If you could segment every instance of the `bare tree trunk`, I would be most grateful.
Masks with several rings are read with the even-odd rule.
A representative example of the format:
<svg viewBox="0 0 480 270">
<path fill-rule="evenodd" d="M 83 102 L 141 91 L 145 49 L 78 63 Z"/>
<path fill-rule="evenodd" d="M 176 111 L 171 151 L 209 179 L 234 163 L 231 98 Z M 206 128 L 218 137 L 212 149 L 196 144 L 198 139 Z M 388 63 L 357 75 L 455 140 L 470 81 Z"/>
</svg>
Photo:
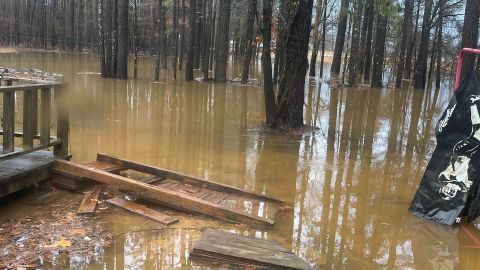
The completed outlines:
<svg viewBox="0 0 480 270">
<path fill-rule="evenodd" d="M 411 28 L 412 24 L 413 10 L 413 0 L 405 0 L 404 20 L 403 21 L 401 31 L 402 35 L 399 58 L 399 63 L 397 67 L 396 78 L 396 86 L 397 88 L 401 87 L 403 77 L 403 73 L 405 68 L 405 55 L 407 47 L 408 42 L 410 39 Z"/>
<path fill-rule="evenodd" d="M 279 87 L 282 94 L 277 101 L 278 107 L 277 116 L 282 126 L 288 126 L 294 128 L 303 126 L 303 112 L 305 84 L 305 78 L 308 66 L 308 49 L 311 26 L 311 21 L 313 6 L 313 0 L 300 0 L 294 17 L 291 24 L 285 50 L 285 70 L 281 78 Z"/>
<path fill-rule="evenodd" d="M 69 47 L 70 51 L 73 51 L 75 47 L 75 2 L 74 0 L 70 0 L 70 15 L 69 13 L 70 19 L 70 33 Z"/>
<path fill-rule="evenodd" d="M 163 69 L 167 69 L 168 67 L 167 60 L 168 56 L 167 39 L 166 27 L 167 29 L 166 22 L 167 21 L 166 14 L 166 8 L 164 4 L 163 0 L 161 0 L 159 4 L 160 6 L 160 30 L 161 50 L 160 54 L 161 56 L 161 68 Z"/>
<path fill-rule="evenodd" d="M 198 0 L 190 0 L 190 13 L 189 20 L 190 34 L 186 65 L 185 72 L 185 80 L 188 81 L 192 81 L 193 79 L 194 56 L 195 52 L 195 35 L 196 33 L 195 29 L 196 7 L 196 1 Z"/>
<path fill-rule="evenodd" d="M 309 72 L 309 76 L 311 77 L 315 77 L 316 73 L 316 68 L 317 56 L 320 43 L 319 40 L 320 26 L 322 15 L 322 0 L 317 0 L 316 11 L 314 23 L 313 33 L 312 44 L 313 48 L 312 49 L 312 55 L 310 61 Z"/>
<path fill-rule="evenodd" d="M 201 54 L 201 46 L 202 24 L 203 19 L 202 14 L 202 9 L 203 7 L 202 2 L 205 0 L 196 0 L 196 12 L 194 21 L 195 21 L 194 27 L 195 29 L 195 35 L 194 52 L 195 50 L 194 59 L 194 69 L 199 69 Z"/>
<path fill-rule="evenodd" d="M 212 70 L 213 70 L 214 59 L 215 43 L 216 23 L 216 19 L 217 9 L 216 0 L 213 0 L 212 7 L 213 5 L 213 12 L 211 20 L 210 41 L 209 61 L 209 69 Z"/>
<path fill-rule="evenodd" d="M 364 81 L 370 81 L 370 77 L 372 58 L 371 60 L 372 46 L 372 40 L 373 32 L 375 9 L 374 1 L 370 1 L 368 7 L 367 6 L 368 12 L 368 26 L 365 49 L 364 65 L 363 72 L 364 77 Z"/>
<path fill-rule="evenodd" d="M 414 55 L 414 51 L 416 44 L 418 29 L 419 18 L 420 12 L 420 0 L 417 6 L 416 19 L 415 24 L 415 28 L 413 36 L 409 44 L 409 48 L 407 51 L 405 67 L 404 73 L 404 77 L 405 79 L 409 79 L 411 78 L 412 66 L 412 58 Z"/>
<path fill-rule="evenodd" d="M 128 54 L 129 52 L 128 47 L 129 43 L 128 22 L 128 18 L 129 0 L 119 0 L 119 9 L 118 13 L 119 17 L 118 22 L 118 48 L 116 78 L 119 79 L 128 79 Z"/>
<path fill-rule="evenodd" d="M 413 84 L 415 88 L 423 88 L 425 87 L 427 72 L 427 62 L 429 45 L 429 41 L 431 21 L 431 15 L 433 0 L 425 0 L 425 8 L 423 16 L 422 31 L 419 51 L 415 66 L 415 71 L 414 75 Z"/>
<path fill-rule="evenodd" d="M 254 24 L 257 8 L 257 0 L 248 0 L 250 1 L 248 9 L 247 21 L 246 32 L 246 41 L 247 53 L 244 62 L 241 82 L 245 85 L 248 81 L 249 75 L 249 69 L 252 57 L 253 51 L 253 46 L 255 45 L 254 38 Z M 271 10 L 271 1 L 267 1 L 270 3 L 264 3 L 264 7 L 264 12 L 268 12 L 270 10 L 265 10 L 270 5 Z M 263 26 L 270 26 L 271 30 L 271 21 L 270 25 L 265 25 L 265 21 Z M 271 20 L 271 14 L 270 18 L 266 18 Z M 269 36 L 271 40 L 271 33 Z M 270 70 L 271 68 L 271 62 L 270 64 Z M 265 39 L 265 33 L 264 36 Z"/>
<path fill-rule="evenodd" d="M 345 40 L 345 36 L 347 25 L 348 14 L 349 0 L 342 0 L 341 3 L 339 18 L 337 33 L 334 52 L 331 69 L 331 77 L 337 77 L 340 73 L 341 67 L 341 63 Z"/>
<path fill-rule="evenodd" d="M 184 0 L 182 0 L 182 25 L 181 34 L 180 39 L 181 37 L 180 45 L 179 70 L 182 70 L 183 64 L 184 54 L 184 50 L 186 42 L 186 35 L 185 37 L 186 31 L 185 32 L 186 26 L 186 1 Z"/>
<path fill-rule="evenodd" d="M 154 80 L 159 82 L 160 76 L 161 63 L 162 45 L 162 41 L 161 34 L 162 28 L 161 23 L 162 25 L 161 19 L 162 21 L 162 12 L 163 0 L 159 0 L 157 5 L 157 9 L 156 32 L 155 36 L 156 46 L 155 72 L 154 76 L 155 76 Z"/>
<path fill-rule="evenodd" d="M 275 84 L 282 75 L 283 70 L 284 66 L 285 50 L 285 45 L 288 35 L 289 27 L 294 14 L 294 4 L 299 1 L 287 0 L 280 0 L 279 7 L 278 30 L 278 34 L 276 48 L 275 52 L 274 73 L 273 82 L 274 80 Z"/>
<path fill-rule="evenodd" d="M 203 35 L 203 45 L 202 62 L 202 66 L 204 77 L 204 81 L 208 81 L 209 77 L 209 67 L 211 44 L 210 42 L 211 38 L 211 26 L 213 22 L 212 21 L 213 1 L 211 0 L 207 0 L 205 4 L 206 6 L 206 14 L 204 21 L 205 21 Z"/>
<path fill-rule="evenodd" d="M 351 87 L 357 84 L 357 78 L 358 68 L 360 60 L 359 50 L 361 33 L 362 14 L 363 8 L 363 0 L 354 0 L 353 7 L 354 5 L 354 13 L 352 25 L 352 31 L 351 46 L 349 62 L 349 74 L 348 83 Z"/>
<path fill-rule="evenodd" d="M 479 31 L 478 27 L 479 23 L 480 9 L 479 5 L 478 0 L 467 0 L 465 7 L 465 15 L 463 28 L 462 35 L 461 48 L 477 48 L 478 39 Z M 472 54 L 465 54 L 462 66 L 462 72 L 461 76 L 462 80 L 470 71 L 474 69 L 474 65 L 476 56 Z"/>
<path fill-rule="evenodd" d="M 227 78 L 227 66 L 229 51 L 229 32 L 230 18 L 231 4 L 231 0 L 220 0 L 219 3 L 219 16 L 217 29 L 215 47 L 216 45 L 215 54 L 215 82 L 226 82 Z"/>
<path fill-rule="evenodd" d="M 384 63 L 385 49 L 386 36 L 387 26 L 387 16 L 382 13 L 382 11 L 379 11 L 377 20 L 376 31 L 376 35 L 374 41 L 374 48 L 373 63 L 372 74 L 371 87 L 383 87 L 383 83 L 382 80 Z"/>
<path fill-rule="evenodd" d="M 321 40 L 322 42 L 322 48 L 320 68 L 320 78 L 323 78 L 324 67 L 325 49 L 326 30 L 327 14 L 327 0 L 324 0 L 323 16 L 322 36 Z"/>
<path fill-rule="evenodd" d="M 437 47 L 438 45 L 437 53 L 437 57 L 436 62 L 437 60 L 436 79 L 436 84 L 435 82 L 436 89 L 440 89 L 441 75 L 442 60 L 443 40 L 443 33 L 444 13 L 445 13 L 444 8 L 445 4 L 445 0 L 440 0 L 439 3 L 439 13 L 438 24 L 439 29 L 438 32 Z"/>
<path fill-rule="evenodd" d="M 178 9 L 178 0 L 173 0 L 173 57 L 172 61 L 173 71 L 173 79 L 175 80 L 177 79 L 177 75 L 178 49 L 178 15 L 177 17 Z"/>
<path fill-rule="evenodd" d="M 137 10 L 137 0 L 133 0 L 134 6 L 134 18 L 133 22 L 134 26 L 133 25 L 134 37 L 134 79 L 137 79 L 138 75 L 138 32 Z"/>
<path fill-rule="evenodd" d="M 107 74 L 106 62 L 105 45 L 105 40 L 103 21 L 104 23 L 104 0 L 98 0 L 98 9 L 99 13 L 98 20 L 99 42 L 100 42 L 99 47 L 99 56 L 100 60 L 101 76 L 103 78 L 108 77 Z"/>
<path fill-rule="evenodd" d="M 271 48 L 271 37 L 272 15 L 272 0 L 263 0 L 263 27 L 262 34 L 263 32 L 264 51 L 262 55 L 262 63 L 264 79 L 264 100 L 265 104 L 266 124 L 269 127 L 276 127 L 275 102 L 272 78 L 272 71 Z M 254 6 L 256 10 L 256 0 L 252 0 L 249 7 L 253 6 L 252 2 L 255 2 Z M 252 50 L 249 45 L 250 55 Z"/>
</svg>

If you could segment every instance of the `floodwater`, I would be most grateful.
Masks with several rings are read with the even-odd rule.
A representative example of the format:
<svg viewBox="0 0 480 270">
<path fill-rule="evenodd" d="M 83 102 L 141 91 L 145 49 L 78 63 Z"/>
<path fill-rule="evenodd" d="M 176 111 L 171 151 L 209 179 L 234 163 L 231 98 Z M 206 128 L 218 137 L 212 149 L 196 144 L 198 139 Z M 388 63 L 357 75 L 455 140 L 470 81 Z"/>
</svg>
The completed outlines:
<svg viewBox="0 0 480 270">
<path fill-rule="evenodd" d="M 208 269 L 208 265 L 195 263 L 188 259 L 188 252 L 204 227 L 219 227 L 246 234 L 276 240 L 321 269 L 480 269 L 478 253 L 480 233 L 475 224 L 451 228 L 420 220 L 408 213 L 407 209 L 435 145 L 434 126 L 451 95 L 452 87 L 447 82 L 440 91 L 428 91 L 358 88 L 330 90 L 326 83 L 312 82 L 306 91 L 305 110 L 306 124 L 317 127 L 315 132 L 302 135 L 285 135 L 262 131 L 263 111 L 262 87 L 196 82 L 172 81 L 172 70 L 162 72 L 161 83 L 152 83 L 153 62 L 147 58 L 140 58 L 138 80 L 119 81 L 102 79 L 94 72 L 98 72 L 97 58 L 86 54 L 32 53 L 0 54 L 0 65 L 33 67 L 67 75 L 69 83 L 68 88 L 71 94 L 71 152 L 75 162 L 93 161 L 98 151 L 269 194 L 287 200 L 292 206 L 292 210 L 281 216 L 273 230 L 264 231 L 243 228 L 189 215 L 171 230 L 119 209 L 111 213 L 106 220 L 115 236 L 112 247 L 99 251 L 94 259 L 86 260 L 73 256 L 70 260 L 70 268 L 97 269 Z M 234 62 L 229 71 L 232 78 L 240 76 L 241 69 Z M 259 65 L 252 70 L 253 78 L 260 78 Z"/>
</svg>

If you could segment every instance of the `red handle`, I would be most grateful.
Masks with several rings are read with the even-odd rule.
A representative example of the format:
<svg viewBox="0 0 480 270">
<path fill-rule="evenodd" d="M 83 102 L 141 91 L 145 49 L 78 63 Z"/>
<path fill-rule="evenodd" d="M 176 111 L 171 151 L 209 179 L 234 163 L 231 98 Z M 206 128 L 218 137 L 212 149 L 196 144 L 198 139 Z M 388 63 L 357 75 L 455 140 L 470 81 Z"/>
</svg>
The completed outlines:
<svg viewBox="0 0 480 270">
<path fill-rule="evenodd" d="M 456 92 L 460 84 L 460 79 L 462 67 L 463 57 L 464 54 L 467 53 L 480 54 L 480 50 L 478 49 L 467 48 L 463 48 L 460 52 L 458 57 L 458 61 L 456 75 L 455 86 L 455 90 Z"/>
</svg>

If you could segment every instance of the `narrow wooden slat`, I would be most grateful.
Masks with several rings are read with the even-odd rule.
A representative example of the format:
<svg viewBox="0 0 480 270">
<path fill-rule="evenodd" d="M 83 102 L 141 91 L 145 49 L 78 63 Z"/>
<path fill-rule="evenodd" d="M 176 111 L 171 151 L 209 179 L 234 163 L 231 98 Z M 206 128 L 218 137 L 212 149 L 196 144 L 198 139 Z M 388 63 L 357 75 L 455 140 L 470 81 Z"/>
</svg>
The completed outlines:
<svg viewBox="0 0 480 270">
<path fill-rule="evenodd" d="M 102 186 L 100 185 L 94 185 L 86 192 L 77 212 L 77 214 L 90 214 L 94 213 L 97 205 Z"/>
<path fill-rule="evenodd" d="M 3 160 L 10 159 L 10 158 L 22 155 L 40 150 L 45 149 L 49 147 L 58 145 L 62 144 L 62 140 L 56 139 L 52 139 L 49 144 L 43 145 L 39 145 L 32 147 L 34 148 L 27 149 L 23 149 L 16 151 L 0 155 L 0 161 Z"/>
<path fill-rule="evenodd" d="M 191 176 L 169 170 L 148 165 L 111 156 L 100 153 L 96 155 L 98 161 L 108 162 L 116 164 L 126 168 L 149 174 L 153 175 L 162 176 L 181 182 L 188 184 L 219 191 L 232 193 L 246 197 L 258 199 L 281 204 L 286 202 L 280 199 L 274 198 L 270 196 L 254 192 L 247 191 L 239 188 Z"/>
<path fill-rule="evenodd" d="M 50 126 L 51 122 L 50 120 L 51 112 L 50 114 L 51 106 L 51 92 L 49 88 L 45 88 L 41 90 L 41 105 L 40 116 L 41 120 L 40 135 L 40 142 L 41 144 L 45 144 L 49 142 L 50 140 Z"/>
<path fill-rule="evenodd" d="M 24 92 L 23 105 L 23 145 L 24 149 L 28 150 L 33 148 L 33 138 L 34 134 L 36 134 L 34 117 L 35 119 L 37 112 L 35 111 L 36 107 L 33 103 L 37 100 L 35 98 L 36 94 L 36 90 L 32 90 Z"/>
<path fill-rule="evenodd" d="M 15 108 L 15 92 L 8 92 L 3 94 L 3 126 L 4 130 L 3 139 L 3 154 L 14 152 L 14 128 L 15 120 L 14 116 Z M 11 86 L 13 81 L 6 81 L 7 86 Z"/>
<path fill-rule="evenodd" d="M 23 132 L 14 132 L 14 137 L 18 137 L 19 138 L 23 137 Z M 40 134 L 34 134 L 33 138 L 35 139 L 39 139 L 41 138 Z M 3 135 L 4 133 L 4 131 L 2 130 L 0 130 L 0 135 Z M 51 136 L 50 139 L 56 139 L 56 137 Z"/>
<path fill-rule="evenodd" d="M 106 162 L 92 161 L 94 162 L 89 162 L 84 164 L 85 166 L 92 167 L 96 169 L 99 169 L 107 172 L 114 173 L 118 173 L 122 171 L 126 170 L 126 169 L 122 167 L 115 164 L 110 163 Z"/>
<path fill-rule="evenodd" d="M 170 225 L 175 223 L 179 221 L 178 219 L 172 217 L 154 210 L 142 205 L 132 202 L 119 198 L 111 198 L 105 202 L 107 202 L 111 204 L 125 209 L 129 211 L 143 216 L 157 221 L 161 223 L 166 225 Z"/>
<path fill-rule="evenodd" d="M 270 227 L 274 225 L 274 220 L 256 216 L 240 211 L 234 209 L 230 209 L 220 205 L 212 203 L 173 191 L 156 186 L 150 185 L 124 177 L 81 165 L 72 162 L 61 160 L 56 160 L 54 167 L 57 170 L 114 186 L 118 188 L 135 192 L 144 198 L 155 203 L 162 204 L 169 207 L 189 212 L 203 214 L 232 222 L 248 224 L 257 227 Z"/>
<path fill-rule="evenodd" d="M 69 132 L 69 115 L 68 108 L 66 102 L 66 88 L 62 86 L 57 86 L 55 90 L 54 94 L 57 107 L 57 138 L 61 139 L 64 142 L 60 145 L 57 145 L 54 149 L 54 155 L 61 158 L 68 156 Z"/>
<path fill-rule="evenodd" d="M 57 82 L 47 82 L 45 83 L 33 84 L 25 85 L 5 86 L 0 87 L 0 93 L 14 92 L 23 91 L 29 91 L 37 89 L 45 88 L 58 87 L 63 86 L 63 83 Z"/>
</svg>

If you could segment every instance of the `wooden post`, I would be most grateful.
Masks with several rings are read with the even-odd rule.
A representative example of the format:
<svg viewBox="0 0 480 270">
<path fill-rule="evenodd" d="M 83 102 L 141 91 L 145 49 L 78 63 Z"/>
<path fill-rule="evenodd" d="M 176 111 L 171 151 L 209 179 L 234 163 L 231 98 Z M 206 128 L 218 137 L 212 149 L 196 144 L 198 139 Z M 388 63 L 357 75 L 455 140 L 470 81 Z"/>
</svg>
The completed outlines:
<svg viewBox="0 0 480 270">
<path fill-rule="evenodd" d="M 54 94 L 57 107 L 57 138 L 63 140 L 62 144 L 60 144 L 54 147 L 54 155 L 57 157 L 64 158 L 68 156 L 69 129 L 69 117 L 68 108 L 66 102 L 66 88 L 64 85 L 57 87 L 56 86 Z"/>
<path fill-rule="evenodd" d="M 51 96 L 51 92 L 49 88 L 43 88 L 45 89 L 41 89 L 41 105 L 40 116 L 41 120 L 40 135 L 40 143 L 43 144 L 48 144 L 50 141 L 50 126 L 51 122 L 50 120 Z"/>
<path fill-rule="evenodd" d="M 38 100 L 35 98 L 38 90 L 33 90 L 29 91 L 24 91 L 23 118 L 23 149 L 28 150 L 33 148 L 33 138 L 36 132 L 35 127 L 35 123 L 34 119 L 37 117 L 37 113 L 35 110 L 37 106 L 33 104 Z"/>
<path fill-rule="evenodd" d="M 15 108 L 15 92 L 4 92 L 3 95 L 3 149 L 3 153 L 9 153 L 14 151 L 14 126 L 15 120 L 14 116 Z M 7 79 L 6 86 L 12 86 L 12 81 Z"/>
</svg>

